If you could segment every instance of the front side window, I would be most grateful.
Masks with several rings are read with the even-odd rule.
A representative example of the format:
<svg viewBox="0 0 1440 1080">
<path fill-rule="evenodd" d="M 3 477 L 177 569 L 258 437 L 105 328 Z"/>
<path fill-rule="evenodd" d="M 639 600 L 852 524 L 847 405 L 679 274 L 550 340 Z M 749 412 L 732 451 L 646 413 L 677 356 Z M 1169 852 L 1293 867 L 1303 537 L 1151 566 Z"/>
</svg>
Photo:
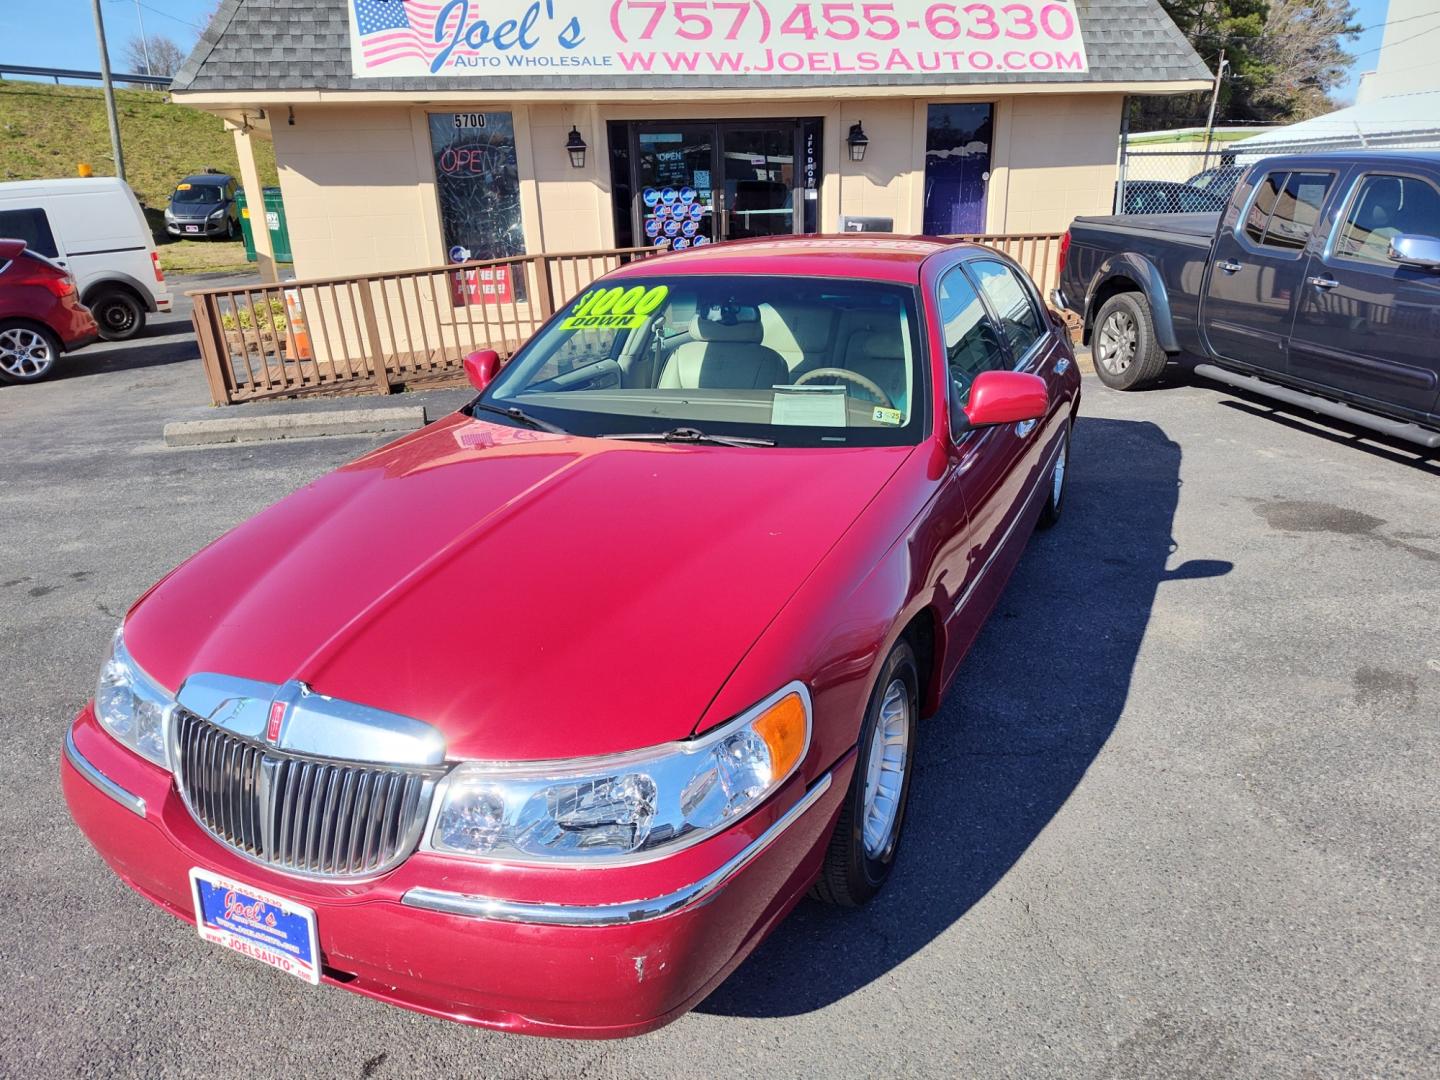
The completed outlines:
<svg viewBox="0 0 1440 1080">
<path fill-rule="evenodd" d="M 754 438 L 786 446 L 912 445 L 923 435 L 925 386 L 914 288 L 887 283 L 817 278 L 788 278 L 779 292 L 773 279 L 722 275 L 656 275 L 597 284 L 575 299 L 521 350 L 479 400 L 491 406 L 514 407 L 575 434 L 601 436 L 699 430 L 710 436 Z"/>
<path fill-rule="evenodd" d="M 58 258 L 58 250 L 45 211 L 39 208 L 0 211 L 0 237 L 24 240 L 28 249 L 48 258 Z"/>
<path fill-rule="evenodd" d="M 1317 222 L 1333 177 L 1330 173 L 1294 171 L 1271 172 L 1260 182 L 1246 218 L 1245 234 L 1252 243 L 1263 247 L 1297 251 L 1304 247 Z"/>
<path fill-rule="evenodd" d="M 1418 178 L 1392 175 L 1369 175 L 1362 179 L 1337 241 L 1335 254 L 1347 257 L 1389 264 L 1389 247 L 1391 239 L 1403 234 L 1440 237 L 1440 195 L 1431 184 Z"/>
<path fill-rule="evenodd" d="M 953 392 L 952 400 L 965 401 L 976 377 L 986 371 L 1007 369 L 1009 365 L 1009 356 L 976 288 L 959 267 L 954 267 L 941 279 L 938 292 L 939 310 L 946 353 L 947 372 Z M 952 410 L 952 434 L 954 428 Z"/>
<path fill-rule="evenodd" d="M 989 302 L 999 321 L 1001 332 L 1009 345 L 1014 358 L 1019 361 L 1045 332 L 1044 323 L 1030 291 L 1011 268 L 1001 263 L 988 260 L 978 260 L 969 264 L 982 293 Z"/>
</svg>

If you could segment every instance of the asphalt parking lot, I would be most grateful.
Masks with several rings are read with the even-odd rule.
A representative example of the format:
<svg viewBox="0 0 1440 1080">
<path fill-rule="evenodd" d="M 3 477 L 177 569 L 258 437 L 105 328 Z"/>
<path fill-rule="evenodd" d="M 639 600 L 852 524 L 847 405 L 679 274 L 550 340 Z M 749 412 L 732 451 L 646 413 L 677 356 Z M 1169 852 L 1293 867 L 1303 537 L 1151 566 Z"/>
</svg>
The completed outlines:
<svg viewBox="0 0 1440 1080">
<path fill-rule="evenodd" d="M 0 1005 L 0 1073 L 17 1076 L 142 1075 L 601 1077 L 881 1075 L 1145 1077 L 1434 1076 L 1440 1059 L 1440 739 L 1440 466 L 1394 446 L 1359 440 L 1209 386 L 1175 386 L 1123 396 L 1087 377 L 1065 520 L 1033 543 L 940 713 L 924 727 L 902 860 L 885 894 L 862 913 L 841 913 L 806 902 L 697 1012 L 654 1034 L 618 1043 L 564 1043 L 500 1035 L 424 1018 L 331 988 L 314 988 L 202 943 L 190 928 L 126 890 L 69 822 L 56 779 L 64 728 L 88 695 L 107 639 L 130 601 L 175 563 L 266 504 L 379 441 L 343 438 L 164 450 L 160 425 L 204 404 L 204 383 L 178 315 L 143 342 L 76 355 L 58 379 L 31 387 L 0 386 L 0 652 L 7 676 L 0 700 Z M 464 395 L 431 395 L 433 409 Z"/>
</svg>

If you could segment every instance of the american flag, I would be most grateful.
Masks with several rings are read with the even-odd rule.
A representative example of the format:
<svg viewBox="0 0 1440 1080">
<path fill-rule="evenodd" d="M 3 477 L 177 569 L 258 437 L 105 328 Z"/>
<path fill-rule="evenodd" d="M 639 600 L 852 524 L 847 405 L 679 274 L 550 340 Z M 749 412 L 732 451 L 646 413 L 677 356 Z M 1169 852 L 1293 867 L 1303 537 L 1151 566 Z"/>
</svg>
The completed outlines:
<svg viewBox="0 0 1440 1080">
<path fill-rule="evenodd" d="M 405 58 L 418 58 L 430 65 L 448 37 L 442 34 L 440 43 L 435 42 L 435 23 L 445 0 L 354 0 L 357 28 L 361 41 L 363 57 L 367 67 L 374 67 Z M 458 7 L 453 16 L 460 17 Z"/>
</svg>

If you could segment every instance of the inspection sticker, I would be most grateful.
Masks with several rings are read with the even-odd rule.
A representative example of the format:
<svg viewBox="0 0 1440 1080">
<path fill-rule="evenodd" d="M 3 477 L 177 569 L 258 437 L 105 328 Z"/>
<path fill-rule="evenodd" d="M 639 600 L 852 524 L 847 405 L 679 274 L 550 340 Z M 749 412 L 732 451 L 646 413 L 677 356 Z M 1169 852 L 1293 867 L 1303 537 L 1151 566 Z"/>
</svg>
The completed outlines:
<svg viewBox="0 0 1440 1080">
<path fill-rule="evenodd" d="M 659 285 L 649 287 L 638 285 L 627 289 L 622 286 L 592 290 L 582 295 L 575 303 L 561 325 L 561 329 L 572 330 L 607 329 L 633 329 L 643 327 L 668 296 L 669 286 Z"/>
<path fill-rule="evenodd" d="M 898 409 L 879 407 L 874 408 L 872 416 L 874 421 L 885 424 L 894 425 L 900 425 L 902 421 L 902 412 Z"/>
</svg>

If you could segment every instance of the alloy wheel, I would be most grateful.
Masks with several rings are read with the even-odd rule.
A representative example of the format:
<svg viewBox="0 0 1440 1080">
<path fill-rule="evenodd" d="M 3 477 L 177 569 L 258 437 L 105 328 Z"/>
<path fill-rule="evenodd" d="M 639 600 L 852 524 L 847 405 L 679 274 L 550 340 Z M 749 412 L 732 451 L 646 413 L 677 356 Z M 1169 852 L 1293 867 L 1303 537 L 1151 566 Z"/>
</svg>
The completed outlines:
<svg viewBox="0 0 1440 1080">
<path fill-rule="evenodd" d="M 1102 323 L 1096 344 L 1096 358 L 1106 371 L 1114 375 L 1122 374 L 1134 360 L 1138 345 L 1138 328 L 1135 320 L 1127 311 L 1117 310 L 1110 313 Z"/>
<path fill-rule="evenodd" d="M 871 740 L 863 798 L 863 838 L 866 854 L 873 859 L 881 859 L 894 844 L 908 759 L 910 723 L 910 697 L 904 682 L 896 677 L 886 689 Z"/>
<path fill-rule="evenodd" d="M 28 381 L 42 377 L 55 362 L 55 354 L 52 345 L 39 332 L 23 327 L 9 329 L 0 334 L 0 371 L 16 379 Z"/>
</svg>

